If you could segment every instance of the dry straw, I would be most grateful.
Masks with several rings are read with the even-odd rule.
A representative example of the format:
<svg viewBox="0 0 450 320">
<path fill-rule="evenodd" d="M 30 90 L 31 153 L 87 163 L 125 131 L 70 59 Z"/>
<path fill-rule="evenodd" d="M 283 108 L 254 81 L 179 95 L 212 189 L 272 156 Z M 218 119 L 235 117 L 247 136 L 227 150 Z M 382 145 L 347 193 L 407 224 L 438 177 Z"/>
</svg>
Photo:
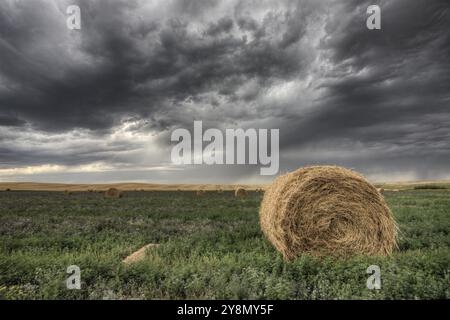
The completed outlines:
<svg viewBox="0 0 450 320">
<path fill-rule="evenodd" d="M 122 262 L 126 264 L 130 264 L 135 263 L 141 261 L 145 258 L 146 254 L 147 251 L 151 248 L 155 248 L 159 247 L 159 244 L 156 244 L 152 243 L 146 245 L 133 253 L 125 258 Z"/>
<path fill-rule="evenodd" d="M 237 188 L 235 191 L 235 197 L 240 197 L 238 198 L 246 197 L 247 195 L 247 191 L 243 188 Z"/>
<path fill-rule="evenodd" d="M 122 196 L 122 194 L 118 189 L 114 188 L 110 188 L 104 193 L 105 198 L 121 198 Z"/>
<path fill-rule="evenodd" d="M 260 209 L 260 223 L 263 232 L 277 250 L 281 252 L 286 260 L 292 259 L 303 253 L 307 253 L 315 255 L 329 255 L 343 257 L 359 254 L 388 256 L 396 246 L 397 227 L 392 215 L 382 196 L 373 185 L 366 180 L 363 176 L 351 170 L 334 166 L 312 166 L 299 169 L 291 173 L 278 177 L 266 191 Z"/>
</svg>

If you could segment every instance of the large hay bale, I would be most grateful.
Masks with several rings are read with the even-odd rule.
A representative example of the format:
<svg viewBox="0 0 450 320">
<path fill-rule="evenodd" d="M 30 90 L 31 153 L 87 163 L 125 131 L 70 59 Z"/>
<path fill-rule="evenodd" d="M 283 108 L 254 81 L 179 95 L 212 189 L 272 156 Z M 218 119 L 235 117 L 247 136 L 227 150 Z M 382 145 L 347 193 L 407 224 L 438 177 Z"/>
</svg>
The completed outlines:
<svg viewBox="0 0 450 320">
<path fill-rule="evenodd" d="M 242 198 L 242 197 L 246 197 L 247 195 L 247 191 L 243 188 L 237 188 L 235 191 L 235 197 Z"/>
<path fill-rule="evenodd" d="M 334 166 L 312 166 L 300 169 L 288 174 L 278 177 L 266 191 L 260 209 L 260 223 L 263 232 L 277 250 L 281 252 L 286 260 L 292 259 L 303 253 L 317 255 L 348 256 L 357 254 L 378 255 L 386 256 L 391 254 L 396 245 L 397 227 L 392 215 L 381 194 L 361 175 L 351 170 Z"/>
<path fill-rule="evenodd" d="M 114 188 L 110 188 L 105 192 L 104 197 L 107 198 L 121 198 L 122 196 L 122 194 L 118 189 Z"/>
</svg>

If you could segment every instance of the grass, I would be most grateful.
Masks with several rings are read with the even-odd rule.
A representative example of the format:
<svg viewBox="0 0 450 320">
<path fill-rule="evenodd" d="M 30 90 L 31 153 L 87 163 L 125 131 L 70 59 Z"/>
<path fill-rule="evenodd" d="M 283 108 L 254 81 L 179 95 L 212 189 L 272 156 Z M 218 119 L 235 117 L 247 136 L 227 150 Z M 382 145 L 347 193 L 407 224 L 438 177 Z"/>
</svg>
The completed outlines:
<svg viewBox="0 0 450 320">
<path fill-rule="evenodd" d="M 414 186 L 415 191 L 416 190 L 429 189 L 447 189 L 448 187 L 444 185 L 431 184 L 429 185 L 420 185 Z"/>
<path fill-rule="evenodd" d="M 397 252 L 390 258 L 360 256 L 344 260 L 303 256 L 287 264 L 262 235 L 258 222 L 258 209 L 262 195 L 252 192 L 245 199 L 236 199 L 232 192 L 217 193 L 209 192 L 203 197 L 196 197 L 194 192 L 156 192 L 130 191 L 121 199 L 103 199 L 102 194 L 90 192 L 73 192 L 70 196 L 60 192 L 31 191 L 0 192 L 0 298 L 9 299 L 241 299 L 449 299 L 450 239 L 450 192 L 446 190 L 413 190 L 397 192 L 386 192 L 385 196 L 399 224 L 402 234 Z M 129 267 L 120 263 L 123 258 L 148 243 L 160 243 L 160 247 L 150 250 L 145 260 Z M 82 290 L 69 290 L 65 288 L 66 268 L 74 264 L 81 268 Z M 369 290 L 366 286 L 367 277 L 366 270 L 372 263 L 381 267 L 382 290 Z"/>
</svg>

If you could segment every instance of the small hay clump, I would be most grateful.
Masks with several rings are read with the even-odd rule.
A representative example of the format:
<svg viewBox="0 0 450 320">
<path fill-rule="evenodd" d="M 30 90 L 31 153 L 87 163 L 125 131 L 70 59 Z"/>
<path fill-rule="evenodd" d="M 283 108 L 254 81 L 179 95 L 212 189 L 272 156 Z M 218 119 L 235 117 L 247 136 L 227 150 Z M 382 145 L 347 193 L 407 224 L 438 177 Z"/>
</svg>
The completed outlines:
<svg viewBox="0 0 450 320">
<path fill-rule="evenodd" d="M 145 258 L 146 254 L 147 251 L 151 248 L 158 248 L 160 244 L 156 244 L 152 243 L 146 245 L 133 253 L 125 258 L 122 262 L 125 264 L 130 264 L 135 263 L 141 261 Z"/>
<path fill-rule="evenodd" d="M 242 198 L 242 197 L 246 197 L 247 195 L 247 191 L 243 188 L 237 188 L 235 191 L 235 197 Z"/>
<path fill-rule="evenodd" d="M 110 188 L 105 192 L 104 197 L 107 198 L 122 198 L 122 193 L 116 188 Z"/>
<path fill-rule="evenodd" d="M 260 209 L 260 223 L 263 232 L 276 249 L 281 252 L 286 260 L 290 260 L 303 253 L 307 253 L 318 256 L 327 255 L 342 257 L 360 254 L 388 256 L 396 246 L 397 232 L 397 227 L 392 215 L 382 196 L 373 185 L 366 180 L 363 176 L 351 170 L 334 166 L 312 166 L 299 169 L 277 178 L 266 191 Z"/>
</svg>

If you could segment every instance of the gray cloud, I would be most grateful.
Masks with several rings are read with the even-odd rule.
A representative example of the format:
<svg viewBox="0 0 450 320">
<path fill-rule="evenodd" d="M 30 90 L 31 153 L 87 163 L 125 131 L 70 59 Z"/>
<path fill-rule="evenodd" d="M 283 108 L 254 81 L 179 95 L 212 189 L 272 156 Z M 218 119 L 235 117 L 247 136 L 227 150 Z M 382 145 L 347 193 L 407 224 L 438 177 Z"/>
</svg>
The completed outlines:
<svg viewBox="0 0 450 320">
<path fill-rule="evenodd" d="M 64 29 L 65 17 L 47 2 L 35 1 L 16 5 L 8 3 L 2 5 L 0 55 L 2 76 L 12 85 L 0 97 L 3 112 L 15 112 L 23 120 L 40 129 L 51 130 L 69 130 L 75 128 L 101 129 L 110 128 L 124 117 L 129 115 L 152 118 L 151 114 L 168 112 L 187 99 L 197 99 L 204 93 L 213 92 L 228 99 L 236 100 L 234 93 L 239 86 L 251 79 L 257 79 L 262 87 L 268 87 L 273 79 L 284 79 L 296 76 L 302 66 L 302 58 L 291 45 L 299 41 L 302 34 L 302 26 L 292 22 L 295 18 L 288 15 L 277 17 L 268 13 L 258 37 L 250 41 L 238 28 L 231 33 L 234 26 L 234 18 L 227 16 L 220 17 L 217 22 L 192 21 L 186 13 L 178 17 L 166 16 L 154 21 L 138 16 L 140 8 L 137 1 L 79 1 L 84 14 L 82 31 L 78 32 Z M 182 1 L 178 5 L 189 12 L 194 6 Z M 191 30 L 194 23 L 198 24 L 197 30 Z M 266 30 L 270 27 L 275 27 L 277 32 Z"/>
<path fill-rule="evenodd" d="M 321 42 L 321 50 L 327 53 L 327 61 L 333 67 L 322 75 L 319 86 L 325 92 L 316 102 L 314 110 L 294 120 L 290 131 L 285 132 L 284 145 L 317 144 L 339 139 L 345 139 L 372 144 L 396 145 L 400 147 L 415 145 L 410 153 L 419 153 L 423 150 L 445 151 L 437 148 L 430 141 L 448 143 L 450 134 L 448 123 L 450 116 L 450 61 L 448 53 L 450 49 L 450 38 L 447 31 L 450 26 L 450 8 L 445 1 L 415 1 L 413 5 L 407 1 L 382 2 L 382 31 L 371 31 L 361 26 L 365 23 L 363 14 L 370 2 L 348 1 L 336 8 L 337 13 L 329 18 L 326 27 L 327 33 Z"/>
<path fill-rule="evenodd" d="M 450 7 L 446 1 L 377 1 L 382 9 L 382 30 L 370 31 L 365 26 L 367 1 L 167 1 L 154 6 L 145 1 L 77 1 L 82 10 L 82 31 L 69 31 L 65 25 L 67 1 L 3 1 L 0 7 L 0 169 L 51 164 L 77 166 L 98 163 L 115 168 L 129 170 L 129 179 L 136 179 L 129 167 L 146 168 L 168 164 L 170 130 L 178 126 L 190 128 L 194 119 L 203 120 L 206 127 L 265 127 L 281 129 L 281 168 L 286 171 L 309 163 L 335 163 L 354 167 L 377 178 L 404 170 L 407 177 L 426 178 L 443 176 L 449 172 L 450 111 Z M 217 180 L 253 176 L 257 170 L 245 168 L 217 169 L 201 178 Z M 185 168 L 183 172 L 172 173 L 173 179 L 199 179 L 198 169 Z M 127 180 L 127 174 L 121 171 L 121 179 Z"/>
</svg>

